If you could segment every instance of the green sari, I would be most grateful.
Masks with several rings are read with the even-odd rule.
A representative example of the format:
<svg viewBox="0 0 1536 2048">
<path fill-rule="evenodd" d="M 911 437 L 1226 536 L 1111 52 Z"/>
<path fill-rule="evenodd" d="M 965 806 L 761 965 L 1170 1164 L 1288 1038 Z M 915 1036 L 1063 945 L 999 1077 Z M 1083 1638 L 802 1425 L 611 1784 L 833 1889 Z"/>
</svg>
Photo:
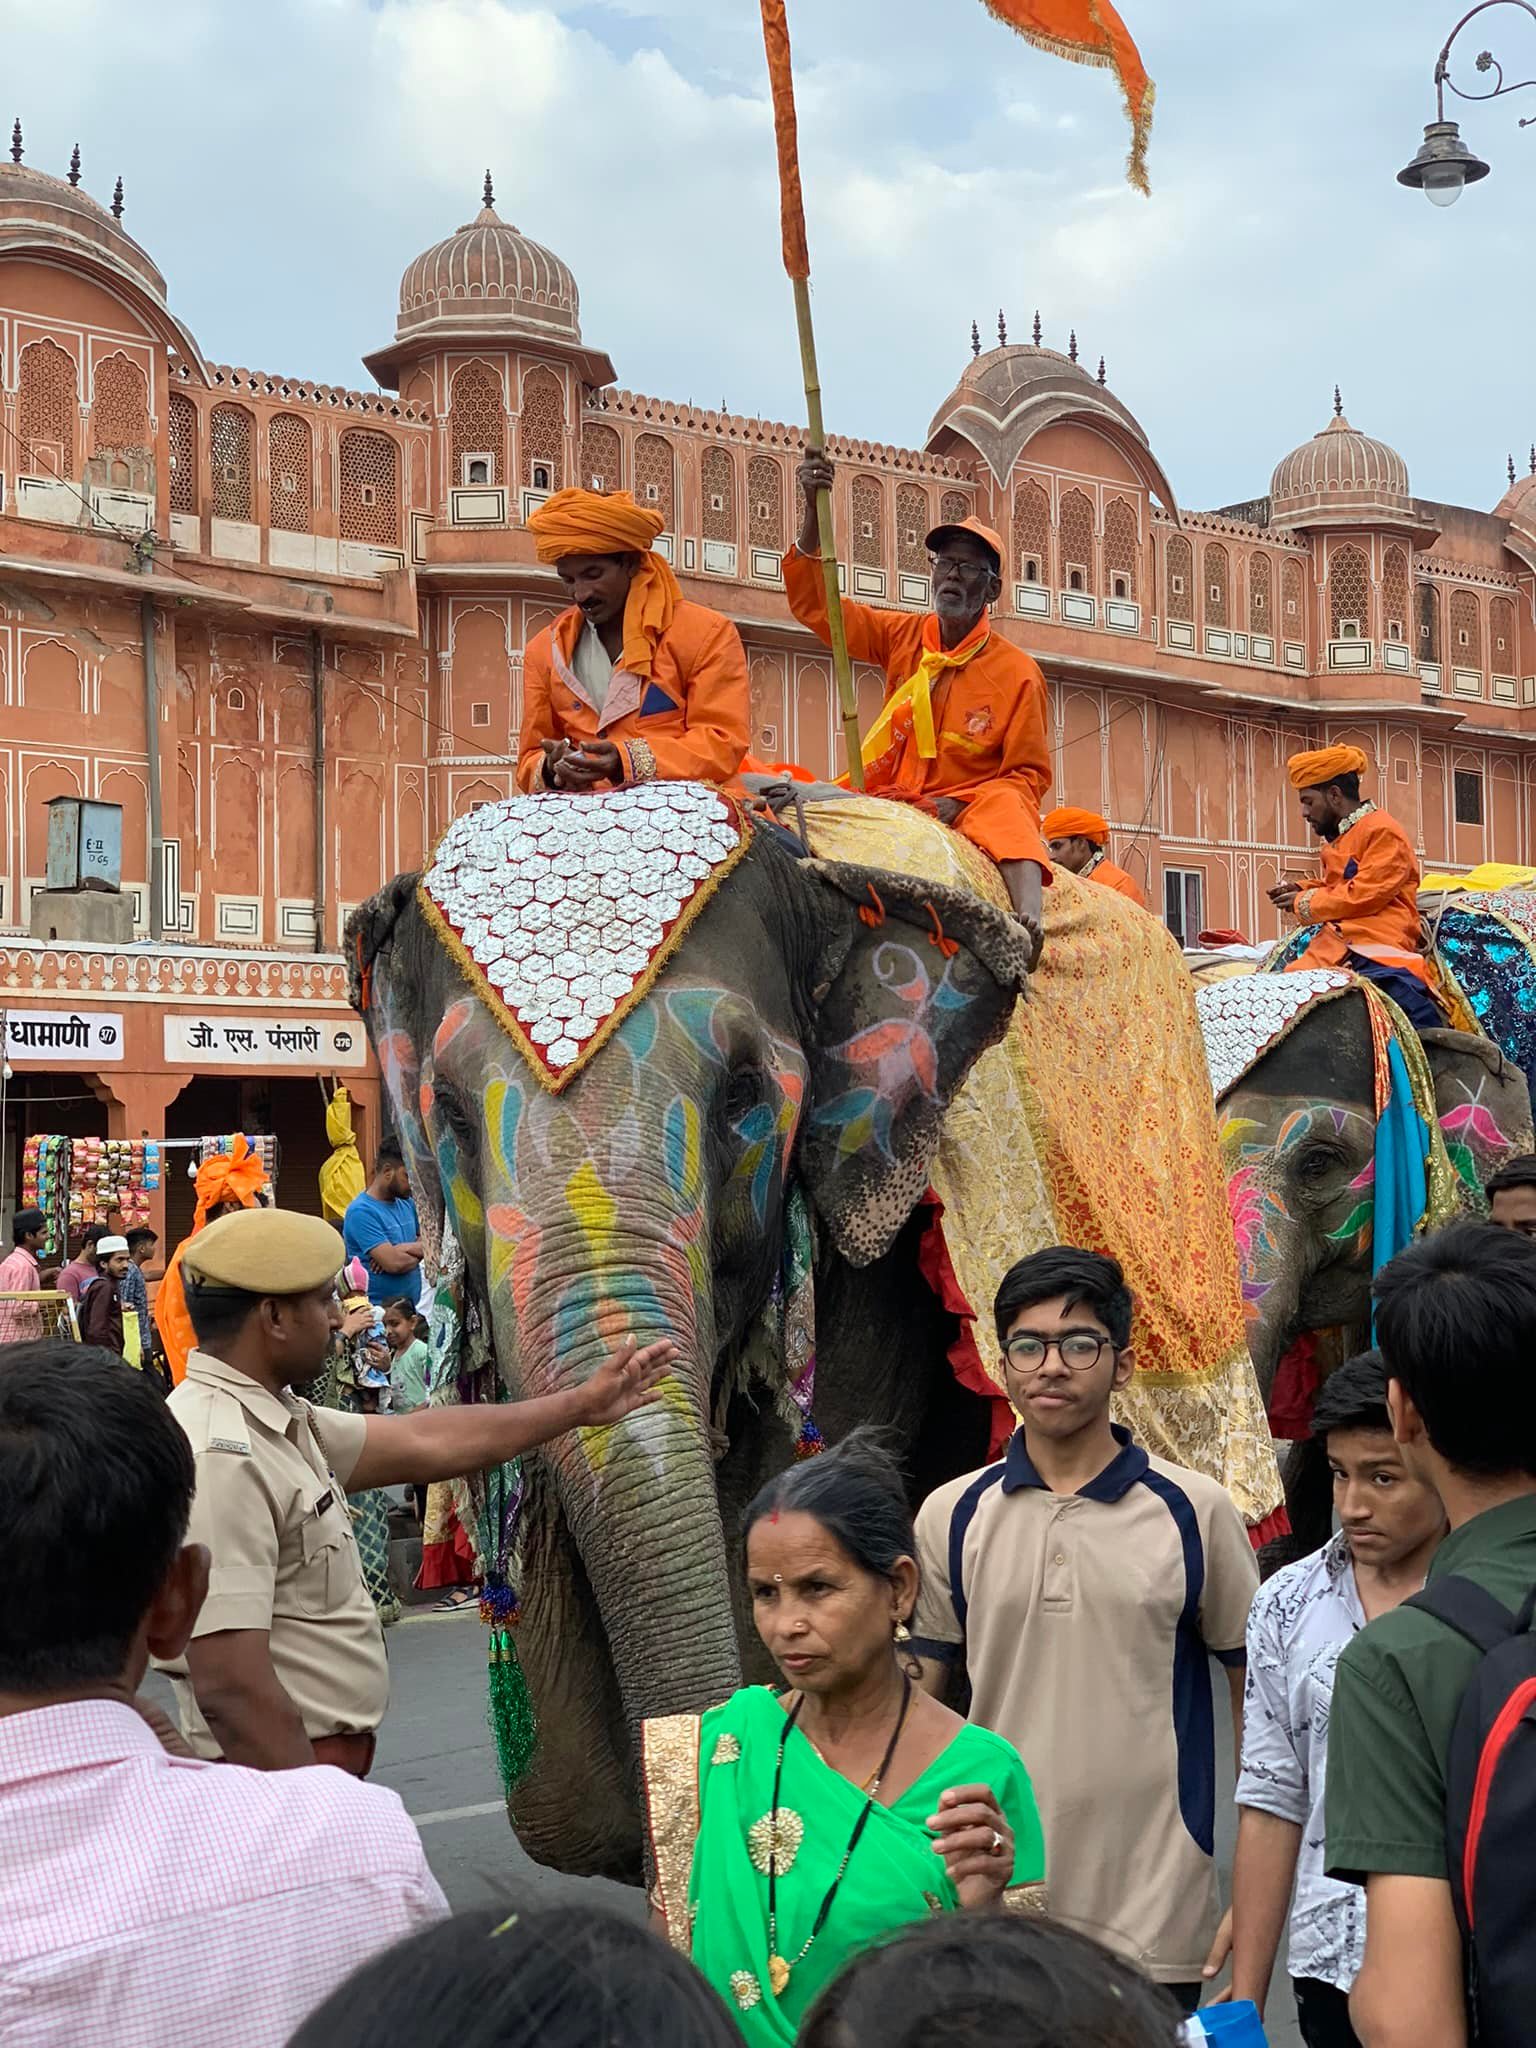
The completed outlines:
<svg viewBox="0 0 1536 2048">
<path fill-rule="evenodd" d="M 891 1806 L 874 1805 L 821 1932 L 804 1958 L 797 1961 L 865 1803 L 866 1793 L 831 1768 L 797 1725 L 785 1741 L 780 1801 L 781 1843 L 777 1882 L 777 1952 L 793 1966 L 785 1992 L 775 1998 L 769 1980 L 767 1837 L 777 1753 L 786 1718 L 776 1693 L 753 1685 L 702 1715 L 675 1715 L 645 1723 L 643 1741 L 646 1803 L 655 1870 L 654 1901 L 673 1944 L 691 1958 L 732 2009 L 746 2040 L 757 2048 L 787 2048 L 815 1995 L 852 1955 L 907 1923 L 960 1905 L 925 1823 L 948 1787 L 979 1782 L 989 1785 L 1015 1835 L 1015 1867 L 1002 1903 L 1014 1909 L 1045 1910 L 1043 1834 L 1027 1772 L 1012 1745 L 988 1730 L 966 1724 L 937 1760 Z"/>
</svg>

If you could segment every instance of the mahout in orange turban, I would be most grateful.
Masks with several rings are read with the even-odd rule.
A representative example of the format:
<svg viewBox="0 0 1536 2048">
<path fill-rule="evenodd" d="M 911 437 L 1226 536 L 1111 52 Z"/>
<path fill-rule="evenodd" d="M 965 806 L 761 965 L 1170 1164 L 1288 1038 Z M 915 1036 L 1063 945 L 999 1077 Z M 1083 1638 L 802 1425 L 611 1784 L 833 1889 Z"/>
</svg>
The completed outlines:
<svg viewBox="0 0 1536 2048">
<path fill-rule="evenodd" d="M 1082 837 L 1097 845 L 1107 845 L 1110 830 L 1103 816 L 1081 808 L 1065 806 L 1056 808 L 1041 820 L 1041 835 L 1046 842 L 1073 837 Z"/>
<path fill-rule="evenodd" d="M 652 675 L 655 646 L 667 629 L 682 593 L 670 563 L 652 547 L 666 523 L 662 512 L 639 504 L 629 492 L 600 493 L 578 488 L 565 488 L 551 496 L 526 522 L 541 562 L 553 564 L 568 556 L 637 554 L 642 558 L 629 586 L 624 616 L 623 643 L 618 666 L 625 672 L 646 677 Z"/>
<path fill-rule="evenodd" d="M 1347 745 L 1334 746 L 1295 754 L 1287 759 L 1287 772 L 1290 785 L 1297 790 L 1313 788 L 1337 781 L 1343 776 L 1367 773 L 1370 764 L 1367 755 L 1359 748 Z"/>
</svg>

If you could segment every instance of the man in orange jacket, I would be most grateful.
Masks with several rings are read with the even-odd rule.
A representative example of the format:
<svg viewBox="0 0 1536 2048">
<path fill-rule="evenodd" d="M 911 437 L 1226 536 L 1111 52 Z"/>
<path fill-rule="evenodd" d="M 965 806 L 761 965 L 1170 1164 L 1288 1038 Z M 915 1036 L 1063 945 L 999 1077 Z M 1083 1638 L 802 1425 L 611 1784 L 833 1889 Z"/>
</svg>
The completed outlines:
<svg viewBox="0 0 1536 2048">
<path fill-rule="evenodd" d="M 1417 899 L 1421 868 L 1403 826 L 1361 795 L 1359 777 L 1369 766 L 1365 752 L 1353 746 L 1335 746 L 1290 756 L 1286 769 L 1306 821 L 1322 842 L 1320 878 L 1286 878 L 1268 892 L 1271 901 L 1317 929 L 1305 952 L 1289 966 L 1347 968 L 1373 981 L 1398 1004 L 1418 1031 L 1444 1025 L 1446 1020 L 1433 997 Z"/>
<path fill-rule="evenodd" d="M 888 683 L 884 709 L 863 740 L 866 792 L 913 803 L 963 833 L 998 863 L 1015 911 L 1039 950 L 1042 889 L 1051 872 L 1040 828 L 1041 802 L 1050 784 L 1045 682 L 1036 663 L 991 626 L 987 613 L 1001 592 L 1002 546 L 999 536 L 975 519 L 940 524 L 925 537 L 932 564 L 934 612 L 923 615 L 846 603 L 842 607 L 850 656 L 882 666 Z M 817 452 L 798 468 L 807 506 L 798 542 L 782 559 L 786 593 L 796 618 L 826 643 L 830 636 L 815 511 L 817 490 L 832 487 L 832 464 Z"/>
<path fill-rule="evenodd" d="M 749 674 L 739 633 L 722 615 L 686 600 L 669 563 L 652 546 L 664 523 L 661 513 L 638 505 L 629 493 L 565 489 L 552 496 L 527 522 L 541 562 L 553 564 L 571 600 L 570 608 L 530 642 L 524 656 L 524 703 L 516 781 L 521 790 L 589 791 L 660 779 L 732 784 L 746 752 L 750 721 Z"/>
<path fill-rule="evenodd" d="M 1144 892 L 1133 876 L 1108 858 L 1106 849 L 1109 833 L 1107 821 L 1098 814 L 1075 807 L 1059 807 L 1043 818 L 1041 828 L 1053 863 L 1085 879 L 1090 879 L 1145 909 L 1148 903 Z"/>
</svg>

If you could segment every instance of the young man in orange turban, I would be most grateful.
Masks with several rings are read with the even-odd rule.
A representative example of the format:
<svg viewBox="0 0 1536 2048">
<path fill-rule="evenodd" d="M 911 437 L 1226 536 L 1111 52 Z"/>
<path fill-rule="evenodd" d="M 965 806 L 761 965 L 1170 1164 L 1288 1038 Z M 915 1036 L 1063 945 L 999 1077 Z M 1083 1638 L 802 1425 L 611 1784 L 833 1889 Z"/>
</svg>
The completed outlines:
<svg viewBox="0 0 1536 2048">
<path fill-rule="evenodd" d="M 1108 825 L 1104 817 L 1084 809 L 1063 806 L 1055 809 L 1042 820 L 1041 830 L 1053 863 L 1083 878 L 1097 882 L 1146 910 L 1147 898 L 1134 877 L 1107 857 Z"/>
<path fill-rule="evenodd" d="M 570 608 L 530 642 L 524 656 L 524 706 L 516 778 L 519 789 L 589 791 L 660 779 L 730 784 L 746 753 L 750 721 L 749 674 L 739 633 L 722 615 L 685 599 L 669 562 L 652 547 L 664 519 L 628 494 L 565 489 L 554 494 L 527 522 L 541 562 L 553 564 L 571 601 Z"/>
<path fill-rule="evenodd" d="M 884 709 L 863 740 L 866 792 L 915 804 L 965 835 L 998 863 L 1016 913 L 1039 947 L 1042 886 L 1051 871 L 1040 829 L 1041 802 L 1050 785 L 1045 682 L 1035 662 L 989 625 L 988 609 L 1001 592 L 1002 548 L 999 537 L 974 519 L 939 525 L 925 536 L 932 564 L 934 612 L 923 615 L 843 604 L 849 655 L 883 667 L 888 685 Z M 819 452 L 798 467 L 807 507 L 798 542 L 782 559 L 786 593 L 794 616 L 826 643 L 830 636 L 815 511 L 817 490 L 832 487 L 833 465 Z"/>
<path fill-rule="evenodd" d="M 1292 755 L 1286 769 L 1306 821 L 1322 843 L 1321 876 L 1313 880 L 1286 878 L 1268 892 L 1271 901 L 1318 929 L 1304 953 L 1290 966 L 1351 969 L 1383 988 L 1419 1031 L 1446 1023 L 1433 995 L 1417 899 L 1421 869 L 1404 827 L 1361 795 L 1359 777 L 1370 765 L 1362 749 L 1341 745 Z"/>
<path fill-rule="evenodd" d="M 203 1161 L 196 1174 L 194 1218 L 189 1236 L 176 1247 L 157 1289 L 153 1313 L 173 1382 L 179 1385 L 185 1375 L 188 1356 L 197 1343 L 185 1297 L 182 1263 L 188 1245 L 209 1223 L 237 1209 L 256 1207 L 269 1188 L 261 1159 L 242 1134 L 235 1137 L 230 1154 L 217 1154 Z"/>
</svg>

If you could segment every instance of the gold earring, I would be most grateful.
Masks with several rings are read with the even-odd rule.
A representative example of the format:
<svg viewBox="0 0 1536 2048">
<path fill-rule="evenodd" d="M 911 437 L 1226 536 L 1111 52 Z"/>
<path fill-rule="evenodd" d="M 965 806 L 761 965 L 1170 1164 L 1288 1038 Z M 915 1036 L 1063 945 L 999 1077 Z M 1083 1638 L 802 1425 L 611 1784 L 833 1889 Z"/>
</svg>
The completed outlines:
<svg viewBox="0 0 1536 2048">
<path fill-rule="evenodd" d="M 894 1624 L 893 1639 L 898 1644 L 907 1642 L 911 1640 L 910 1631 L 903 1621 L 897 1619 Z"/>
</svg>

